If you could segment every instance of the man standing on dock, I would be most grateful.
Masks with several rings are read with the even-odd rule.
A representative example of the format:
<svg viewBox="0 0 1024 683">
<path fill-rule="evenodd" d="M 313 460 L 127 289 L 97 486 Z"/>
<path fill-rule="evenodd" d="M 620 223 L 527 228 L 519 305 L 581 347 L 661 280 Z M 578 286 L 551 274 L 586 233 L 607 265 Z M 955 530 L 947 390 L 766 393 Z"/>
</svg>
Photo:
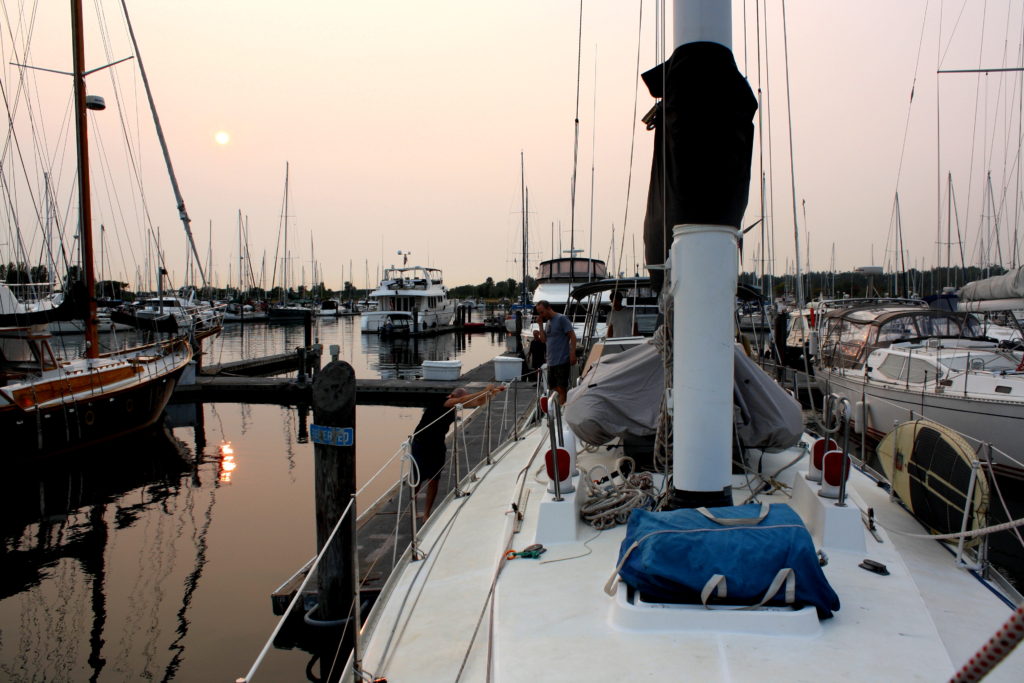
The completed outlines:
<svg viewBox="0 0 1024 683">
<path fill-rule="evenodd" d="M 426 520 L 432 510 L 438 491 L 440 473 L 446 461 L 447 452 L 445 440 L 448 431 L 455 419 L 455 406 L 460 404 L 464 407 L 475 407 L 483 404 L 494 395 L 503 391 L 506 387 L 490 384 L 484 389 L 473 394 L 463 388 L 457 388 L 443 399 L 438 399 L 427 405 L 414 433 L 411 446 L 412 455 L 417 465 L 420 483 L 416 488 L 413 495 L 418 495 L 421 486 L 426 483 L 426 490 L 422 520 Z"/>
<path fill-rule="evenodd" d="M 576 363 L 576 350 L 577 340 L 571 321 L 564 315 L 553 310 L 549 302 L 541 299 L 535 306 L 535 311 L 542 323 L 540 327 L 540 341 L 546 343 L 547 349 L 546 361 L 548 368 L 548 386 L 558 392 L 561 404 L 565 405 L 570 376 L 570 367 Z"/>
</svg>

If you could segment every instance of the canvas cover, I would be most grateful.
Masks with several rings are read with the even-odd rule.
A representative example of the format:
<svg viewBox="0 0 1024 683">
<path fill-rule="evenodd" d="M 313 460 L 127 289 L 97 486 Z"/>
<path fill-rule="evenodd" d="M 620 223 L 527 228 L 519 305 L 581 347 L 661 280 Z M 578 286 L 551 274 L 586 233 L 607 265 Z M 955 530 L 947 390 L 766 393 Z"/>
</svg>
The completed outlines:
<svg viewBox="0 0 1024 683">
<path fill-rule="evenodd" d="M 665 264 L 671 238 L 673 226 L 688 223 L 739 226 L 748 200 L 754 127 L 752 121 L 757 108 L 757 101 L 749 85 L 737 67 L 731 50 L 713 42 L 694 42 L 677 47 L 668 61 L 644 73 L 642 77 L 653 98 L 661 98 L 652 117 L 645 118 L 655 129 L 654 149 L 644 224 L 645 260 L 650 264 Z M 657 292 L 661 289 L 664 270 L 650 270 L 651 285 Z"/>
<path fill-rule="evenodd" d="M 638 590 L 646 601 L 701 604 L 756 605 L 768 596 L 767 604 L 787 604 L 785 583 L 772 591 L 773 583 L 782 570 L 791 569 L 793 580 L 791 597 L 793 606 L 814 605 L 820 618 L 827 618 L 840 608 L 839 599 L 821 569 L 812 538 L 799 516 L 786 504 L 767 505 L 767 515 L 758 521 L 762 505 L 751 505 L 707 509 L 712 517 L 729 520 L 746 519 L 750 521 L 733 525 L 713 521 L 696 509 L 654 512 L 638 509 L 632 511 L 619 555 L 619 575 L 624 582 Z M 716 591 L 705 590 L 717 574 L 725 579 L 715 583 Z"/>
<path fill-rule="evenodd" d="M 959 294 L 961 301 L 981 301 L 1024 298 L 1024 267 L 1020 267 L 1004 274 L 965 284 L 961 289 Z"/>
<path fill-rule="evenodd" d="M 621 435 L 646 436 L 656 433 L 664 384 L 664 371 L 661 357 L 654 344 L 646 343 L 619 353 L 603 357 L 593 366 L 580 385 L 569 391 L 563 417 L 577 436 L 589 444 L 604 444 Z M 766 374 L 736 346 L 734 367 L 736 423 L 741 444 L 751 448 L 787 448 L 798 442 L 803 430 L 802 416 L 799 404 Z"/>
</svg>

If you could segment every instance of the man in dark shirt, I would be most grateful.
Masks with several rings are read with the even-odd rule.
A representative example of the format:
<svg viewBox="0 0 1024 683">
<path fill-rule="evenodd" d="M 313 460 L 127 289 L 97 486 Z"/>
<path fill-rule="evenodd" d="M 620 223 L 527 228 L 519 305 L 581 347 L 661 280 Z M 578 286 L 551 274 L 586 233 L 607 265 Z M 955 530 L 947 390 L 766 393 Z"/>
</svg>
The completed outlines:
<svg viewBox="0 0 1024 683">
<path fill-rule="evenodd" d="M 423 510 L 423 521 L 429 516 L 438 492 L 439 475 L 445 463 L 447 454 L 445 440 L 449 427 L 453 424 L 455 417 L 454 406 L 461 404 L 465 407 L 475 407 L 483 404 L 492 396 L 503 391 L 505 387 L 492 385 L 479 392 L 471 393 L 463 388 L 456 389 L 442 400 L 438 399 L 427 405 L 414 433 L 411 446 L 412 455 L 417 465 L 419 473 L 419 483 L 413 494 L 418 495 L 421 486 L 426 483 L 426 492 Z"/>
<path fill-rule="evenodd" d="M 577 340 L 571 321 L 564 315 L 553 310 L 549 302 L 543 300 L 536 303 L 535 311 L 541 322 L 539 340 L 547 344 L 548 387 L 558 392 L 561 404 L 565 405 L 570 376 L 570 367 L 576 363 L 576 348 Z"/>
</svg>

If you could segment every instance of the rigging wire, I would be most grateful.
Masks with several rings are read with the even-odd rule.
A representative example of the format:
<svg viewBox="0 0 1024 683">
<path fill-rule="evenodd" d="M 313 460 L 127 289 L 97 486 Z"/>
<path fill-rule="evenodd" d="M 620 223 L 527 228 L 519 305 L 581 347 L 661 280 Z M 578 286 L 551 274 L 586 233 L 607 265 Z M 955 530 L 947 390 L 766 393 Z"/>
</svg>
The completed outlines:
<svg viewBox="0 0 1024 683">
<path fill-rule="evenodd" d="M 635 149 L 638 109 L 638 97 L 640 89 L 640 68 L 643 19 L 643 0 L 639 0 L 639 8 L 637 42 L 637 51 L 634 84 L 634 95 L 633 114 L 631 128 L 629 165 L 628 169 L 626 194 L 624 211 L 622 246 L 616 256 L 616 262 L 614 266 L 616 275 L 621 269 L 622 253 L 624 249 L 624 236 L 628 225 L 629 203 L 631 193 L 633 166 Z"/>
<path fill-rule="evenodd" d="M 782 21 L 784 44 L 784 52 L 787 114 L 791 188 L 795 245 L 796 281 L 798 307 L 802 309 L 805 302 L 805 297 L 800 269 L 800 254 L 799 231 L 797 216 L 795 165 L 793 146 L 792 113 L 790 90 L 790 72 L 788 60 L 788 34 L 786 16 L 786 2 L 782 0 L 781 6 L 782 12 Z"/>
<path fill-rule="evenodd" d="M 581 70 L 583 7 L 583 0 L 580 1 L 578 36 L 577 73 L 576 84 L 576 98 L 574 126 L 573 166 L 571 184 L 571 212 L 570 235 L 570 259 L 575 258 L 575 246 L 574 242 L 575 232 L 576 202 L 577 175 L 579 144 L 579 113 Z M 570 267 L 570 272 L 574 272 L 574 267 Z"/>
</svg>

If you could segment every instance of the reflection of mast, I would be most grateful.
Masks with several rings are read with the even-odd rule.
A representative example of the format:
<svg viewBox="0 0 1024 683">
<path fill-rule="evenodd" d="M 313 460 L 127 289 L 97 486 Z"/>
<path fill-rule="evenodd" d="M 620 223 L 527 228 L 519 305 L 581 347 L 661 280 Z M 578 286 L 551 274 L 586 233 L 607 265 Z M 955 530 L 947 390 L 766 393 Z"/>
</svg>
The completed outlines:
<svg viewBox="0 0 1024 683">
<path fill-rule="evenodd" d="M 204 522 L 195 540 L 196 552 L 196 558 L 194 568 L 184 581 L 185 589 L 182 600 L 182 604 L 177 613 L 176 637 L 167 648 L 175 653 L 167 665 L 162 681 L 169 681 L 174 679 L 181 664 L 185 650 L 183 643 L 188 634 L 190 623 L 187 617 L 187 613 L 207 561 L 207 538 L 212 522 L 212 513 L 216 498 L 216 492 L 219 487 L 219 467 L 213 482 L 213 488 L 210 493 L 208 505 L 204 514 Z M 198 479 L 198 465 L 202 458 L 197 450 L 195 474 Z"/>
<path fill-rule="evenodd" d="M 90 589 L 93 620 L 89 638 L 90 650 L 88 662 L 93 671 L 90 682 L 97 681 L 106 662 L 100 655 L 104 644 L 103 633 L 107 615 L 104 590 L 105 576 L 105 553 L 109 534 L 105 520 L 106 505 L 101 504 L 93 507 L 89 515 L 92 528 L 92 541 L 83 545 L 83 553 L 80 559 L 84 573 L 92 577 Z"/>
</svg>

